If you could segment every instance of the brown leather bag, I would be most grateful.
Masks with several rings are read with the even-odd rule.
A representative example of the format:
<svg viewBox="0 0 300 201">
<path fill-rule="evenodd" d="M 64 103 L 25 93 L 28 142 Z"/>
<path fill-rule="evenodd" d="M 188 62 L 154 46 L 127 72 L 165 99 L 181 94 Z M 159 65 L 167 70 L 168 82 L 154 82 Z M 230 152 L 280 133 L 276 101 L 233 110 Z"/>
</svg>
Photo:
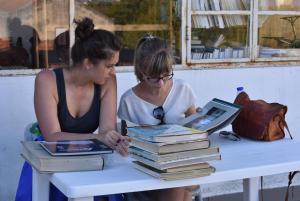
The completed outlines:
<svg viewBox="0 0 300 201">
<path fill-rule="evenodd" d="M 287 106 L 277 103 L 268 103 L 262 100 L 250 100 L 249 96 L 245 92 L 241 92 L 235 99 L 234 103 L 242 106 L 242 110 L 235 120 L 233 121 L 232 126 L 234 132 L 239 135 L 242 136 L 257 140 L 270 141 L 281 139 L 285 137 L 284 127 L 286 127 L 292 140 L 292 137 L 288 129 L 285 119 L 285 115 L 287 111 Z"/>
</svg>

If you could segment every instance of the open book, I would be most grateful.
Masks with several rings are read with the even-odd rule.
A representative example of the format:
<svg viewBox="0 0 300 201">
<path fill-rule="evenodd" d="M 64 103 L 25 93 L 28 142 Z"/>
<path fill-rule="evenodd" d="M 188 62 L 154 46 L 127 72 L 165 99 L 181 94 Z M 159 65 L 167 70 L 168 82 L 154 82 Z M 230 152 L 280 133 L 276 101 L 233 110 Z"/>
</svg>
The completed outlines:
<svg viewBox="0 0 300 201">
<path fill-rule="evenodd" d="M 202 111 L 196 113 L 186 118 L 180 122 L 179 123 L 179 124 L 188 127 L 196 128 L 197 129 L 208 132 L 210 134 L 225 127 L 231 123 L 236 118 L 239 113 L 241 109 L 241 106 L 231 103 L 215 98 L 214 99 L 207 103 L 202 109 Z"/>
</svg>

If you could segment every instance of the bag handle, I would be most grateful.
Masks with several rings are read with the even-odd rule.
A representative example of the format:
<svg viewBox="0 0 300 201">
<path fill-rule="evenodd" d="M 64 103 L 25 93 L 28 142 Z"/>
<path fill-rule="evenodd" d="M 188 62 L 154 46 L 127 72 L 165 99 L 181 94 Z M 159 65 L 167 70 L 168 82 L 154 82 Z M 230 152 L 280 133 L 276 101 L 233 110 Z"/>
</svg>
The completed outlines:
<svg viewBox="0 0 300 201">
<path fill-rule="evenodd" d="M 291 134 L 287 124 L 284 118 L 282 118 L 283 128 L 282 128 L 280 124 L 279 127 L 283 134 L 284 132 L 285 134 L 284 130 L 286 127 L 287 132 L 288 131 L 290 138 L 290 139 L 294 139 L 293 138 Z M 281 116 L 278 114 L 274 116 L 273 119 L 273 121 L 276 117 L 280 116 L 279 117 Z"/>
<path fill-rule="evenodd" d="M 292 183 L 292 181 L 294 177 L 298 172 L 299 174 L 299 171 L 293 171 L 295 172 L 290 172 L 288 178 L 289 182 L 288 180 L 288 184 L 285 196 L 285 201 L 288 201 L 289 195 L 289 190 L 290 186 Z"/>
<path fill-rule="evenodd" d="M 292 181 L 294 177 L 298 172 L 299 174 L 299 171 L 295 171 L 293 172 L 289 172 L 288 181 L 289 179 L 288 184 L 286 191 L 285 197 L 285 201 L 288 201 L 289 196 L 289 192 L 290 186 L 292 183 Z M 293 138 L 290 132 L 287 124 L 285 120 L 283 120 L 284 128 L 286 128 L 288 132 L 291 139 L 293 139 Z"/>
</svg>

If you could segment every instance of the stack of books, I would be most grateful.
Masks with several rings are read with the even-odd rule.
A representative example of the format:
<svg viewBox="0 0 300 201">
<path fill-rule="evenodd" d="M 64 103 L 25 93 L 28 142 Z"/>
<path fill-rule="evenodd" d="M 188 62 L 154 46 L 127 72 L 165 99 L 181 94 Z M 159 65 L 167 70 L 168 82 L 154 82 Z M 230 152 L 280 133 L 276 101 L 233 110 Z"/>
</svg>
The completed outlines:
<svg viewBox="0 0 300 201">
<path fill-rule="evenodd" d="M 100 154 L 111 153 L 114 151 L 96 139 L 92 139 L 90 140 L 68 140 L 53 142 L 49 142 L 43 141 L 39 142 L 31 141 L 21 141 L 23 149 L 22 148 L 21 156 L 34 168 L 38 171 L 42 173 L 64 172 L 77 171 L 81 171 L 102 170 L 104 163 L 103 158 Z"/>
<path fill-rule="evenodd" d="M 218 147 L 211 147 L 209 141 L 207 132 L 174 124 L 167 124 L 165 125 L 128 127 L 128 134 L 131 139 L 129 150 L 131 157 L 135 159 L 134 166 L 139 170 L 158 178 L 166 180 L 171 180 L 192 178 L 204 176 L 208 176 L 215 171 L 214 167 L 210 166 L 208 162 L 214 160 L 220 160 L 221 158 Z"/>
</svg>

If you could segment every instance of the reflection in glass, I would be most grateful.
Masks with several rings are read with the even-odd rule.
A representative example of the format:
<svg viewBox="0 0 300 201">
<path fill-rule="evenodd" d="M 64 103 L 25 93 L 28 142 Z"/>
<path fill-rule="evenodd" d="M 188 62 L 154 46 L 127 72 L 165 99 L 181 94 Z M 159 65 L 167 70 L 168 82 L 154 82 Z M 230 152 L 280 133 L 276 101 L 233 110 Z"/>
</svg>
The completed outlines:
<svg viewBox="0 0 300 201">
<path fill-rule="evenodd" d="M 225 0 L 213 0 L 207 1 L 203 0 L 203 1 L 196 0 L 192 0 L 191 3 L 191 9 L 194 11 L 200 11 L 198 10 L 205 11 L 209 11 L 228 10 L 250 10 L 250 0 L 229 0 L 231 1 Z"/>
<path fill-rule="evenodd" d="M 119 65 L 121 66 L 133 64 L 133 59 L 134 49 L 138 40 L 146 34 L 150 33 L 153 35 L 161 37 L 167 40 L 174 51 L 174 55 L 177 63 L 179 63 L 181 54 L 180 45 L 180 39 L 181 13 L 180 15 L 181 6 L 178 0 L 129 0 L 109 1 L 87 0 L 86 1 L 80 0 L 75 1 L 76 13 L 75 11 L 76 18 L 80 18 L 84 17 L 88 14 L 94 21 L 96 28 L 100 28 L 112 31 L 122 40 L 123 48 L 120 53 Z"/>
<path fill-rule="evenodd" d="M 249 58 L 249 17 L 240 15 L 219 15 L 215 16 L 211 15 L 202 16 L 198 15 L 194 15 L 192 18 L 192 32 L 191 51 L 192 59 L 198 60 L 201 59 L 216 59 L 239 58 Z"/>
<path fill-rule="evenodd" d="M 39 1 L 15 1 L 8 4 L 1 4 L 0 13 L 4 13 L 0 17 L 0 63 L 1 69 L 8 68 L 40 68 L 61 66 L 61 63 L 54 49 L 54 39 L 62 32 L 68 29 L 69 13 L 69 6 L 68 1 L 54 0 L 50 1 L 43 0 Z"/>
<path fill-rule="evenodd" d="M 283 11 L 300 11 L 300 1 L 298 0 L 259 0 L 258 2 L 259 6 L 259 10 L 266 10 Z"/>
<path fill-rule="evenodd" d="M 259 31 L 258 44 L 260 48 L 259 51 L 259 57 L 300 57 L 300 16 L 283 16 L 277 15 L 275 16 L 259 16 Z"/>
</svg>

